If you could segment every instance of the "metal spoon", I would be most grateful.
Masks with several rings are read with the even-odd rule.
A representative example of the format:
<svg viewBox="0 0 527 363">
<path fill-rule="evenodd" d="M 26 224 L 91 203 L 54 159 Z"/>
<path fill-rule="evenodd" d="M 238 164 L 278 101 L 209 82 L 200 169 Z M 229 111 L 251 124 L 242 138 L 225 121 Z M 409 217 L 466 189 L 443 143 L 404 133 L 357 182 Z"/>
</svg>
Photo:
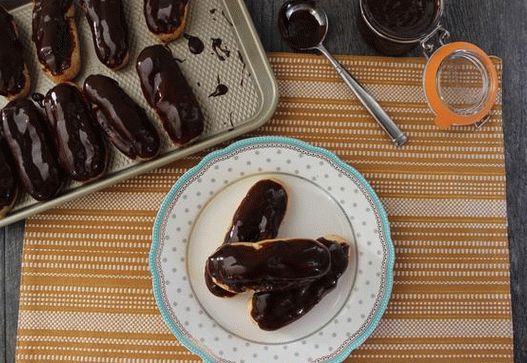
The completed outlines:
<svg viewBox="0 0 527 363">
<path fill-rule="evenodd" d="M 401 146 L 407 142 L 407 137 L 399 128 L 379 104 L 328 51 L 323 44 L 328 30 L 328 20 L 327 15 L 323 10 L 318 8 L 316 2 L 311 0 L 289 0 L 282 7 L 279 14 L 279 28 L 282 36 L 292 48 L 303 51 L 316 50 L 326 56 L 342 78 L 362 104 L 390 137 L 396 146 Z"/>
</svg>

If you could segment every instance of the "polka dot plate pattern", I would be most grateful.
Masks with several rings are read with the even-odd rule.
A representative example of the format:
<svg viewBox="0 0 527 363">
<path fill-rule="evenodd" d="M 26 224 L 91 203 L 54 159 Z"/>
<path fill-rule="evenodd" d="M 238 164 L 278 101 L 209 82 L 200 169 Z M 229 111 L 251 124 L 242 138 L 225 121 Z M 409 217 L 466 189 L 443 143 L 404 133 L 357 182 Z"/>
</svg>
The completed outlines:
<svg viewBox="0 0 527 363">
<path fill-rule="evenodd" d="M 224 149 L 210 154 L 178 180 L 163 202 L 155 222 L 150 257 L 150 266 L 156 302 L 167 325 L 182 344 L 208 362 L 341 362 L 371 334 L 379 322 L 388 303 L 393 281 L 394 251 L 386 214 L 375 192 L 360 173 L 330 152 L 294 139 L 278 137 L 261 137 L 239 141 Z M 269 177 L 283 181 L 291 200 L 279 237 L 287 237 L 289 233 L 304 233 L 306 237 L 316 238 L 334 230 L 348 239 L 351 245 L 350 264 L 334 291 L 327 295 L 315 308 L 293 324 L 273 332 L 264 332 L 249 322 L 246 304 L 249 296 L 237 296 L 232 300 L 213 297 L 203 286 L 203 272 L 206 256 L 220 244 L 238 201 L 255 181 Z"/>
</svg>

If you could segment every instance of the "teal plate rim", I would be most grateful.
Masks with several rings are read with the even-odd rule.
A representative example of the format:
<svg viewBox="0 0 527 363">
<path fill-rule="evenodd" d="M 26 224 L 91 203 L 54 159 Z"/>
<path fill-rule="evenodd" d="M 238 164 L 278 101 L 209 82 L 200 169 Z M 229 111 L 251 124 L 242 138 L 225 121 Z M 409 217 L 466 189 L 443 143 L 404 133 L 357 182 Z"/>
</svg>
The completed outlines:
<svg viewBox="0 0 527 363">
<path fill-rule="evenodd" d="M 352 175 L 363 185 L 374 203 L 380 215 L 388 254 L 387 259 L 386 284 L 383 297 L 369 325 L 363 333 L 350 342 L 346 349 L 333 358 L 326 362 L 331 363 L 338 363 L 344 360 L 370 336 L 378 325 L 386 309 L 391 296 L 393 284 L 393 272 L 395 261 L 395 251 L 390 232 L 390 227 L 387 214 L 379 198 L 369 183 L 356 169 L 340 159 L 337 155 L 323 148 L 317 147 L 300 140 L 286 137 L 272 136 L 265 136 L 245 139 L 233 143 L 223 149 L 212 152 L 207 155 L 194 167 L 190 169 L 182 176 L 176 182 L 164 199 L 154 222 L 152 237 L 152 243 L 149 255 L 149 267 L 152 278 L 152 287 L 157 306 L 165 323 L 181 344 L 208 363 L 216 362 L 212 357 L 190 341 L 172 320 L 162 298 L 160 287 L 160 279 L 156 267 L 156 258 L 159 245 L 159 234 L 162 221 L 171 202 L 179 189 L 190 179 L 213 160 L 223 157 L 237 150 L 248 146 L 262 144 L 284 144 L 300 148 L 312 153 L 321 154 Z"/>
</svg>

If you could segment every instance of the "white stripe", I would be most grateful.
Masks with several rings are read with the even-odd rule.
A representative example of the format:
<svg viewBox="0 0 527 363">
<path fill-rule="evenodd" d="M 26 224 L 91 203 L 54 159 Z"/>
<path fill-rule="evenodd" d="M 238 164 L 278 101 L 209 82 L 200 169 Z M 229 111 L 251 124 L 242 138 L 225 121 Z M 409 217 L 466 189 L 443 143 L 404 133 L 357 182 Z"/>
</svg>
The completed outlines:
<svg viewBox="0 0 527 363">
<path fill-rule="evenodd" d="M 384 337 L 413 338 L 446 338 L 450 337 L 469 338 L 485 337 L 486 338 L 494 337 L 499 338 L 513 338 L 512 323 L 510 320 L 481 319 L 473 320 L 426 320 L 383 319 L 373 335 L 378 338 Z"/>
</svg>

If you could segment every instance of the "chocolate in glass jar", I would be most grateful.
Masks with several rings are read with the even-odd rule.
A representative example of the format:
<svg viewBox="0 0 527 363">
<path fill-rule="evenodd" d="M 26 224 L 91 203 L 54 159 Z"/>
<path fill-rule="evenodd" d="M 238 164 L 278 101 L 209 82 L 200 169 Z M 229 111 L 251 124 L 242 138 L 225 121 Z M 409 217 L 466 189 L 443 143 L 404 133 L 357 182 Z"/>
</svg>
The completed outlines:
<svg viewBox="0 0 527 363">
<path fill-rule="evenodd" d="M 361 0 L 360 4 L 362 16 L 360 23 L 361 32 L 367 41 L 374 47 L 381 52 L 388 55 L 400 55 L 407 52 L 416 46 L 423 39 L 430 34 L 439 23 L 443 10 L 443 0 Z"/>
</svg>

